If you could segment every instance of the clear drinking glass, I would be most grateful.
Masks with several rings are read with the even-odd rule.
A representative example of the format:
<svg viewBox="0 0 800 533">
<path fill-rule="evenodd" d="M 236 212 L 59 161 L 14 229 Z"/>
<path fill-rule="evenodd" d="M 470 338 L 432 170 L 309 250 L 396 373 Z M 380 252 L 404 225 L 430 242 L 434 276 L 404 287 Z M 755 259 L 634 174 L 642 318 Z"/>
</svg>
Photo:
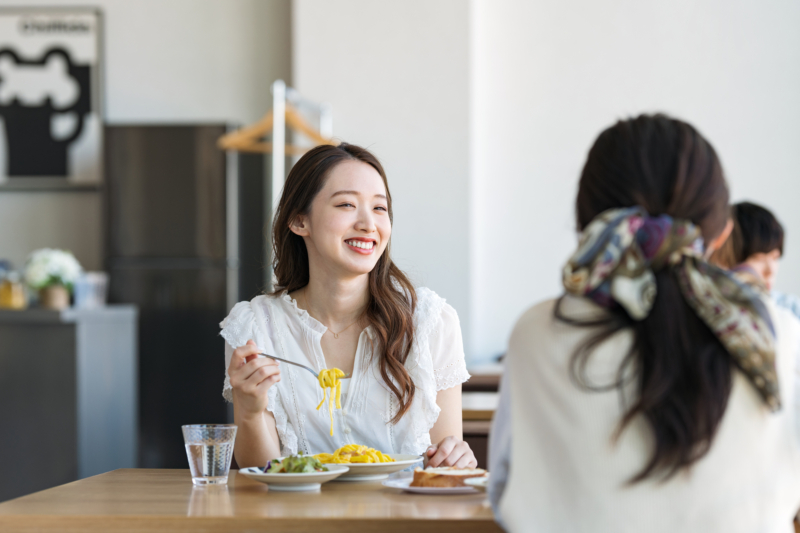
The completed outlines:
<svg viewBox="0 0 800 533">
<path fill-rule="evenodd" d="M 232 457 L 237 426 L 226 424 L 202 424 L 198 425 L 186 425 L 182 427 L 187 455 L 191 471 L 192 480 L 195 485 L 203 485 L 226 484 Z"/>
</svg>

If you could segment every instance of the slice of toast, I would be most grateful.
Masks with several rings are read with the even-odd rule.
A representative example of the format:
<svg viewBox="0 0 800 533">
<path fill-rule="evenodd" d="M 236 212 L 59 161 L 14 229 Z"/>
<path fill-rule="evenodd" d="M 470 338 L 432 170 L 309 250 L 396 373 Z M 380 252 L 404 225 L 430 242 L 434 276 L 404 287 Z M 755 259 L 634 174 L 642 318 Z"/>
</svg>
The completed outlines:
<svg viewBox="0 0 800 533">
<path fill-rule="evenodd" d="M 481 477 L 487 476 L 487 472 L 483 469 L 478 468 L 472 469 L 460 469 L 453 467 L 446 467 L 430 468 L 424 469 L 417 467 L 414 471 L 414 475 L 413 480 L 410 486 L 417 487 L 462 487 L 467 486 L 463 481 L 468 478 Z"/>
</svg>

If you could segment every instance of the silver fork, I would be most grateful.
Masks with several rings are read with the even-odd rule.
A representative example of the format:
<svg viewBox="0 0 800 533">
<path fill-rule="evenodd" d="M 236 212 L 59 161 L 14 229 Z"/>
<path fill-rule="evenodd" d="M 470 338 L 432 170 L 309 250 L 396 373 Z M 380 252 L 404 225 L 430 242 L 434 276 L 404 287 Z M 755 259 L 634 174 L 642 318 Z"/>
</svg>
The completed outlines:
<svg viewBox="0 0 800 533">
<path fill-rule="evenodd" d="M 315 377 L 319 378 L 319 374 L 311 368 L 301 364 L 271 355 L 260 353 L 259 356 L 267 357 L 273 359 L 290 364 L 297 366 L 306 370 L 312 373 Z M 351 374 L 347 373 L 344 377 L 339 379 L 346 379 L 351 378 Z"/>
</svg>

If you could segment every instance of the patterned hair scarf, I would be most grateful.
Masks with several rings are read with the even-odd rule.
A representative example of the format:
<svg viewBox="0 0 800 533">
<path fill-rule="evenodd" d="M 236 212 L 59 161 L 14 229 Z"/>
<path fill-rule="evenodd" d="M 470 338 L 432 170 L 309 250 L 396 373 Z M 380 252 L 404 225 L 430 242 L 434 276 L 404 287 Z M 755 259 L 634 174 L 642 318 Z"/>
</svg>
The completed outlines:
<svg viewBox="0 0 800 533">
<path fill-rule="evenodd" d="M 654 272 L 668 265 L 676 271 L 681 291 L 687 302 L 720 341 L 755 387 L 771 411 L 780 410 L 780 396 L 775 364 L 774 329 L 768 312 L 762 300 L 759 287 L 744 282 L 738 275 L 710 264 L 702 258 L 702 240 L 699 228 L 687 221 L 675 220 L 665 215 L 650 217 L 642 207 L 607 210 L 595 218 L 582 233 L 578 249 L 563 269 L 563 284 L 569 294 L 589 298 L 603 307 L 612 308 L 619 305 L 635 320 L 643 320 L 650 313 L 656 296 L 657 288 Z"/>
</svg>

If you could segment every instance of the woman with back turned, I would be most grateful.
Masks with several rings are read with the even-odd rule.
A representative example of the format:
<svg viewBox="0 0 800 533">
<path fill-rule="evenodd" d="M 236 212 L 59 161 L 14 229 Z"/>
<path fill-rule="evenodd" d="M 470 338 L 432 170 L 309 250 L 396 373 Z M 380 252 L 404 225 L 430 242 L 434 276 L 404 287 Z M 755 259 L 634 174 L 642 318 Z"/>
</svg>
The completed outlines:
<svg viewBox="0 0 800 533">
<path fill-rule="evenodd" d="M 727 186 L 715 150 L 691 125 L 659 114 L 622 121 L 604 131 L 591 148 L 579 184 L 576 213 L 581 242 L 563 270 L 564 297 L 536 305 L 522 316 L 512 333 L 490 447 L 491 497 L 498 518 L 509 531 L 621 533 L 626 532 L 789 532 L 800 503 L 800 439 L 796 387 L 800 341 L 800 324 L 755 288 L 705 260 L 730 233 Z"/>
</svg>

